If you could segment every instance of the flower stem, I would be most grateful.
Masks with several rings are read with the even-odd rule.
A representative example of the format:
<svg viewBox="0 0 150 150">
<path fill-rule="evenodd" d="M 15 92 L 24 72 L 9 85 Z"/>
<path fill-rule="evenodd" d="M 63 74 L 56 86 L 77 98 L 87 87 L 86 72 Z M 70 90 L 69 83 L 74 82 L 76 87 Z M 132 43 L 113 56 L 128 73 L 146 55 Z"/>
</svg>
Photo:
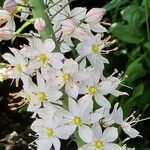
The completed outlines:
<svg viewBox="0 0 150 150">
<path fill-rule="evenodd" d="M 43 40 L 45 40 L 51 37 L 51 35 L 53 32 L 53 28 L 50 20 L 48 15 L 46 11 L 46 8 L 44 4 L 43 0 L 29 0 L 30 3 L 32 7 L 32 11 L 34 19 L 38 18 L 42 18 L 45 22 L 46 24 L 45 28 L 41 31 L 39 31 L 39 33 Z M 53 34 L 53 39 L 56 43 L 56 39 Z"/>
</svg>

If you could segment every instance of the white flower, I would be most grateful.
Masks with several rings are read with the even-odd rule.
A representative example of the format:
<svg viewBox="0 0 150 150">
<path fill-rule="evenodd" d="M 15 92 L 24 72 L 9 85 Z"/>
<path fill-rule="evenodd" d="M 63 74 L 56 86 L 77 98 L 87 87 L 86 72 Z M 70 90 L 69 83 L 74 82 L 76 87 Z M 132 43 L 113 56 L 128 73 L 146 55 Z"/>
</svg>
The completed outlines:
<svg viewBox="0 0 150 150">
<path fill-rule="evenodd" d="M 85 21 L 89 24 L 92 31 L 97 32 L 101 32 L 99 33 L 106 32 L 107 32 L 106 28 L 101 25 L 100 24 L 100 20 L 101 22 L 102 18 L 106 11 L 104 8 L 92 8 L 92 9 L 88 11 L 85 17 Z"/>
<path fill-rule="evenodd" d="M 103 95 L 111 94 L 115 96 L 116 97 L 120 96 L 121 95 L 129 95 L 125 92 L 123 92 L 116 90 L 118 87 L 120 83 L 121 85 L 121 79 L 118 78 L 111 75 L 112 76 L 110 76 L 106 78 L 105 77 L 101 83 L 100 81 L 100 90 Z"/>
<path fill-rule="evenodd" d="M 130 136 L 130 138 L 140 137 L 139 133 L 136 129 L 132 128 L 132 123 L 134 126 L 134 123 L 138 122 L 133 115 L 132 115 L 126 119 L 124 121 L 123 116 L 123 111 L 121 107 L 118 108 L 118 105 L 120 104 L 116 103 L 114 107 L 114 109 L 112 113 L 113 117 L 114 117 L 115 123 L 120 125 L 124 132 Z"/>
<path fill-rule="evenodd" d="M 46 83 L 42 76 L 38 71 L 37 73 L 37 84 L 36 86 L 33 82 L 29 82 L 28 86 L 28 90 L 29 90 L 33 93 L 34 93 L 31 98 L 31 95 L 29 95 L 30 97 L 30 99 L 28 107 L 28 111 L 34 112 L 39 109 L 42 105 L 42 103 L 44 107 L 46 106 L 48 102 L 52 102 L 57 103 L 59 98 L 62 96 L 62 93 L 56 89 L 51 87 Z"/>
<path fill-rule="evenodd" d="M 37 150 L 49 150 L 52 146 L 53 145 L 55 149 L 56 150 L 60 150 L 60 146 L 61 144 L 59 138 L 62 139 L 68 139 L 69 137 L 69 135 L 67 133 L 67 128 L 61 125 L 62 120 L 57 118 L 56 120 L 52 115 L 53 113 L 52 114 L 48 113 L 45 113 L 48 111 L 48 112 L 52 112 L 53 110 L 44 110 L 46 109 L 40 111 L 41 114 L 41 111 L 45 112 L 44 114 L 41 119 L 36 119 L 31 126 L 31 129 L 37 133 L 39 137 L 38 138 L 35 142 L 36 142 L 37 146 Z M 52 106 L 51 109 L 53 109 Z M 41 115 L 40 116 L 41 118 Z"/>
<path fill-rule="evenodd" d="M 60 110 L 60 112 L 57 112 L 56 115 L 62 116 L 66 121 L 66 127 L 68 128 L 68 132 L 71 134 L 69 135 L 73 134 L 76 129 L 78 129 L 78 132 L 81 139 L 85 142 L 90 142 L 93 137 L 93 133 L 91 129 L 88 125 L 95 123 L 99 120 L 101 116 L 97 113 L 92 113 L 93 111 L 93 102 L 89 96 L 85 96 L 81 98 L 77 102 L 71 98 L 68 99 L 68 103 L 69 111 L 64 110 Z"/>
<path fill-rule="evenodd" d="M 100 123 L 97 123 L 92 126 L 92 127 L 94 135 L 91 141 L 87 144 L 82 147 L 81 146 L 81 150 L 121 150 L 120 146 L 118 146 L 117 144 L 111 143 L 113 142 L 117 139 L 118 135 L 118 133 L 117 128 L 113 127 L 109 127 L 104 130 L 104 132 L 102 132 L 102 130 L 99 124 Z"/>
<path fill-rule="evenodd" d="M 76 48 L 81 57 L 87 57 L 87 58 L 90 62 L 93 67 L 97 69 L 100 73 L 101 74 L 103 74 L 104 67 L 104 63 L 109 63 L 108 60 L 101 55 L 102 50 L 105 46 L 105 45 L 102 40 L 101 42 L 100 36 L 99 34 L 95 35 L 95 36 L 90 33 L 91 34 L 87 34 L 83 39 L 77 46 L 77 48 Z"/>
<path fill-rule="evenodd" d="M 101 91 L 101 87 L 99 81 L 100 79 L 99 74 L 96 73 L 95 70 L 90 72 L 89 71 L 90 77 L 85 80 L 79 84 L 80 89 L 79 93 L 82 94 L 87 94 L 91 97 L 95 97 L 94 98 L 97 104 L 103 107 L 107 107 L 110 108 L 111 106 L 110 102 L 106 99 Z M 108 86 L 107 88 L 109 88 Z"/>
<path fill-rule="evenodd" d="M 44 77 L 45 75 L 46 79 L 49 73 L 49 78 L 47 79 L 48 81 L 51 85 L 51 86 L 60 88 L 64 86 L 65 84 L 65 91 L 70 97 L 77 98 L 79 91 L 78 83 L 76 82 L 81 81 L 82 81 L 86 79 L 88 76 L 88 74 L 84 71 L 80 71 L 79 68 L 78 63 L 72 59 L 67 59 L 64 64 L 62 70 L 61 72 L 61 70 L 57 70 L 52 68 L 50 68 L 48 74 L 43 75 Z"/>
<path fill-rule="evenodd" d="M 64 57 L 63 54 L 59 53 L 53 53 L 52 51 L 54 50 L 55 46 L 55 44 L 53 40 L 52 39 L 48 39 L 43 42 L 41 41 L 43 40 L 36 38 L 31 39 L 33 40 L 29 39 L 30 44 L 29 42 L 29 46 L 24 47 L 21 51 L 24 56 L 30 58 L 29 68 L 32 70 L 35 70 L 40 68 L 44 69 L 46 67 L 50 65 L 58 69 L 62 68 L 63 65 L 61 61 L 62 61 Z"/>
<path fill-rule="evenodd" d="M 27 74 L 27 63 L 26 59 L 22 56 L 19 50 L 14 48 L 10 48 L 11 52 L 15 55 L 13 55 L 9 53 L 2 54 L 4 55 L 2 57 L 12 65 L 12 70 L 8 77 L 14 79 L 20 79 L 21 77 L 22 81 L 25 75 L 26 72 Z"/>
</svg>

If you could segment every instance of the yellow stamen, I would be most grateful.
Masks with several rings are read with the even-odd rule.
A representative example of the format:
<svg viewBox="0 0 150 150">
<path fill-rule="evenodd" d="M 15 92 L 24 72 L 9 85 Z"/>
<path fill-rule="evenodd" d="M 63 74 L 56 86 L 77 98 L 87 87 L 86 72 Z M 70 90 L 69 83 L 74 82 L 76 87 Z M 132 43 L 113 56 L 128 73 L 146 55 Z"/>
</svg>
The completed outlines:
<svg viewBox="0 0 150 150">
<path fill-rule="evenodd" d="M 69 74 L 65 73 L 63 75 L 63 80 L 66 81 L 70 80 L 70 78 Z"/>
<path fill-rule="evenodd" d="M 39 101 L 44 102 L 46 100 L 46 96 L 45 92 L 40 92 L 39 91 L 38 96 Z"/>
<path fill-rule="evenodd" d="M 31 99 L 30 95 L 26 95 L 25 98 L 25 99 L 28 103 L 32 100 Z"/>
<path fill-rule="evenodd" d="M 22 68 L 20 64 L 17 64 L 15 67 L 15 71 L 18 73 L 22 72 Z"/>
<path fill-rule="evenodd" d="M 73 120 L 73 123 L 78 126 L 82 124 L 82 120 L 81 117 L 77 116 L 75 116 Z"/>
<path fill-rule="evenodd" d="M 48 60 L 48 58 L 46 54 L 43 53 L 41 54 L 37 57 L 37 61 L 38 60 L 45 64 Z"/>
<path fill-rule="evenodd" d="M 47 128 L 47 135 L 49 139 L 51 137 L 54 136 L 54 130 L 51 128 Z"/>
<path fill-rule="evenodd" d="M 98 44 L 93 44 L 91 47 L 92 51 L 97 54 L 99 51 L 100 53 L 100 45 Z"/>
<path fill-rule="evenodd" d="M 104 147 L 104 145 L 103 141 L 99 140 L 96 140 L 95 143 L 95 147 L 98 149 L 100 149 Z"/>
<path fill-rule="evenodd" d="M 91 85 L 88 89 L 88 93 L 92 95 L 94 95 L 97 91 L 96 87 L 92 86 Z"/>
</svg>

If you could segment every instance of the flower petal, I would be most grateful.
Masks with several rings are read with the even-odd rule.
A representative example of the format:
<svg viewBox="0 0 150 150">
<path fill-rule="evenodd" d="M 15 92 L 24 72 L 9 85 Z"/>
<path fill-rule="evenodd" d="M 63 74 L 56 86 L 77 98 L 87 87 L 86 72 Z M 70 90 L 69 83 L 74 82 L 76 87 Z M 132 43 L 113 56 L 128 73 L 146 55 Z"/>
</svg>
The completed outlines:
<svg viewBox="0 0 150 150">
<path fill-rule="evenodd" d="M 109 127 L 105 129 L 103 133 L 102 138 L 105 142 L 112 142 L 117 139 L 118 135 L 118 132 L 117 128 L 113 127 Z"/>
<path fill-rule="evenodd" d="M 81 125 L 83 126 L 79 126 L 79 135 L 82 140 L 86 143 L 90 143 L 92 140 L 93 136 L 93 132 L 91 128 L 85 125 Z"/>
</svg>

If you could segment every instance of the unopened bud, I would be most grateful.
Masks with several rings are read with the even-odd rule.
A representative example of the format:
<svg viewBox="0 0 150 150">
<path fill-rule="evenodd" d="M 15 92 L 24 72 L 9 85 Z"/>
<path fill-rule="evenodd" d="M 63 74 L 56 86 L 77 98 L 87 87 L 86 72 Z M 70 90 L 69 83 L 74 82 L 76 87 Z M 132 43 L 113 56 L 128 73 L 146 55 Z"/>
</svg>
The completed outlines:
<svg viewBox="0 0 150 150">
<path fill-rule="evenodd" d="M 0 40 L 8 40 L 12 39 L 15 35 L 13 31 L 5 27 L 1 28 L 0 29 Z"/>
<path fill-rule="evenodd" d="M 86 14 L 85 21 L 88 23 L 97 22 L 101 21 L 102 18 L 106 11 L 105 9 L 101 8 L 93 8 Z"/>
<path fill-rule="evenodd" d="M 16 4 L 15 0 L 5 0 L 3 5 L 3 9 L 7 10 L 8 12 L 12 13 L 16 10 L 17 6 L 17 2 Z"/>
<path fill-rule="evenodd" d="M 46 24 L 44 20 L 41 18 L 37 18 L 35 21 L 34 25 L 35 29 L 39 31 L 43 30 Z"/>
<path fill-rule="evenodd" d="M 66 19 L 68 20 L 63 21 L 62 26 L 62 30 L 65 35 L 68 35 L 74 32 L 77 27 L 76 23 L 72 20 L 70 19 Z"/>
</svg>

